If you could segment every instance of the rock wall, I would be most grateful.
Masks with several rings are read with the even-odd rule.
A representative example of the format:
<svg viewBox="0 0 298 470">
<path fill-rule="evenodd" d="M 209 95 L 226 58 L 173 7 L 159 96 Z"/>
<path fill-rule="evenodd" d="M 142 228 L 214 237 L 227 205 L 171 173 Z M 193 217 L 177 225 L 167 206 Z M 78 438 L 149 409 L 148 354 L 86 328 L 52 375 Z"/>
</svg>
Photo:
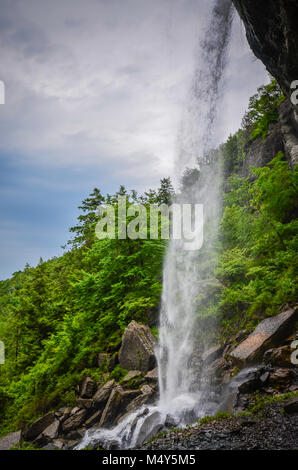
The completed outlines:
<svg viewBox="0 0 298 470">
<path fill-rule="evenodd" d="M 232 0 L 246 28 L 247 39 L 254 53 L 264 64 L 268 70 L 278 81 L 286 96 L 289 96 L 291 92 L 290 88 L 291 82 L 298 79 L 298 30 L 297 26 L 298 10 L 298 4 L 297 0 Z"/>
</svg>

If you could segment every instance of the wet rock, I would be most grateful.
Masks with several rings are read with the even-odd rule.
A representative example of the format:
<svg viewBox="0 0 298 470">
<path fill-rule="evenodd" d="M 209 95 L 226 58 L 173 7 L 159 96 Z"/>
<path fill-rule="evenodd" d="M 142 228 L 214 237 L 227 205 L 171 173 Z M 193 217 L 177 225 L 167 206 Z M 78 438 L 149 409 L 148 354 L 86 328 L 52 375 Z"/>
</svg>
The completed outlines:
<svg viewBox="0 0 298 470">
<path fill-rule="evenodd" d="M 83 379 L 80 389 L 80 397 L 84 399 L 88 399 L 92 398 L 93 394 L 95 393 L 96 387 L 95 382 L 88 376 Z"/>
<path fill-rule="evenodd" d="M 266 364 L 270 364 L 274 366 L 285 367 L 289 367 L 291 364 L 290 357 L 292 352 L 289 346 L 280 346 L 282 347 L 270 349 L 265 352 L 263 359 Z"/>
<path fill-rule="evenodd" d="M 87 410 L 86 409 L 82 409 L 78 411 L 77 411 L 64 421 L 62 425 L 62 429 L 64 433 L 67 433 L 75 429 L 80 427 L 83 423 L 85 419 L 87 414 Z"/>
<path fill-rule="evenodd" d="M 25 431 L 24 437 L 26 441 L 31 441 L 35 439 L 38 436 L 49 426 L 56 420 L 55 414 L 54 412 L 50 412 L 38 419 L 32 424 L 31 424 L 26 432 Z"/>
<path fill-rule="evenodd" d="M 202 360 L 204 365 L 212 363 L 214 361 L 220 357 L 224 349 L 224 345 L 220 344 L 209 349 L 202 354 Z"/>
<path fill-rule="evenodd" d="M 166 417 L 164 425 L 167 428 L 172 428 L 176 426 L 177 426 L 178 422 L 177 424 L 177 419 L 173 416 L 169 414 Z"/>
<path fill-rule="evenodd" d="M 292 399 L 287 403 L 286 403 L 284 407 L 284 411 L 288 414 L 298 413 L 298 397 L 296 397 Z"/>
<path fill-rule="evenodd" d="M 291 383 L 292 379 L 292 370 L 290 369 L 277 369 L 273 372 L 275 373 L 270 374 L 270 379 L 269 381 L 270 385 L 277 389 L 280 389 L 285 387 Z"/>
<path fill-rule="evenodd" d="M 231 351 L 230 356 L 234 363 L 243 367 L 246 365 L 256 363 L 261 359 L 266 349 L 275 346 L 285 339 L 295 324 L 297 319 L 298 309 L 296 308 L 289 308 L 276 316 L 263 320 L 249 336 L 248 338 L 239 344 L 236 348 Z"/>
<path fill-rule="evenodd" d="M 21 431 L 17 431 L 9 434 L 0 439 L 0 451 L 5 450 L 9 450 L 14 446 L 15 446 L 20 443 L 21 443 L 22 437 L 22 435 Z"/>
<path fill-rule="evenodd" d="M 222 357 L 220 357 L 210 364 L 207 370 L 207 376 L 211 377 L 213 380 L 222 376 L 224 372 L 228 367 L 227 361 Z"/>
<path fill-rule="evenodd" d="M 143 444 L 143 442 L 148 440 L 153 436 L 157 434 L 163 427 L 163 423 L 161 415 L 158 411 L 155 411 L 145 419 L 142 425 L 141 425 L 137 441 L 137 446 Z"/>
<path fill-rule="evenodd" d="M 141 325 L 134 321 L 132 321 L 125 330 L 123 335 L 122 344 L 119 353 L 119 363 L 121 368 L 131 370 L 139 370 L 144 373 L 154 368 L 156 361 L 154 351 L 155 340 L 148 326 Z"/>
</svg>

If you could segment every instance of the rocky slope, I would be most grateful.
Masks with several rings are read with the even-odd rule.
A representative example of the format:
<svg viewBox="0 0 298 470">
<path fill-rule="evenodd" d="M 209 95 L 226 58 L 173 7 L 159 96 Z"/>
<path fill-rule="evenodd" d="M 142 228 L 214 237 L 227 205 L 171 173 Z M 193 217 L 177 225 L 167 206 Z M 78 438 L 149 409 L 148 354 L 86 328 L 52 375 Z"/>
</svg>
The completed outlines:
<svg viewBox="0 0 298 470">
<path fill-rule="evenodd" d="M 177 448 L 242 448 L 244 440 L 249 448 L 283 448 L 287 445 L 294 446 L 293 431 L 298 419 L 297 410 L 297 399 L 286 410 L 291 416 L 280 414 L 281 404 L 272 403 L 264 420 L 243 421 L 243 417 L 236 417 L 236 413 L 249 411 L 254 403 L 254 393 L 258 390 L 262 399 L 275 398 L 286 393 L 295 394 L 298 390 L 298 371 L 293 359 L 293 342 L 296 338 L 297 308 L 288 307 L 278 315 L 265 320 L 249 335 L 243 331 L 226 343 L 217 345 L 206 351 L 199 357 L 198 370 L 205 371 L 201 378 L 201 386 L 207 386 L 220 411 L 235 414 L 229 420 L 212 421 L 207 427 L 198 427 L 177 431 L 159 439 L 143 447 L 160 449 Z M 81 440 L 86 430 L 92 428 L 111 428 L 123 420 L 128 415 L 143 405 L 155 403 L 158 399 L 157 380 L 157 371 L 154 359 L 154 340 L 148 327 L 132 321 L 125 331 L 118 355 L 119 364 L 130 364 L 132 368 L 120 382 L 110 379 L 104 384 L 97 384 L 88 376 L 80 383 L 76 407 L 66 407 L 47 413 L 29 426 L 0 440 L 0 449 L 4 450 L 20 444 L 24 441 L 38 448 L 51 449 L 73 449 Z M 169 430 L 174 423 L 169 422 L 156 428 L 156 432 Z M 109 360 L 99 355 L 99 367 L 102 360 Z M 281 435 L 278 429 L 287 431 Z M 144 428 L 144 443 L 147 436 Z M 255 425 L 254 432 L 250 427 Z"/>
<path fill-rule="evenodd" d="M 208 423 L 195 426 L 187 429 L 175 430 L 165 435 L 155 438 L 140 449 L 149 450 L 263 450 L 297 450 L 298 446 L 298 398 L 287 399 L 271 404 L 263 406 L 261 414 L 254 416 L 225 417 L 212 420 Z"/>
</svg>

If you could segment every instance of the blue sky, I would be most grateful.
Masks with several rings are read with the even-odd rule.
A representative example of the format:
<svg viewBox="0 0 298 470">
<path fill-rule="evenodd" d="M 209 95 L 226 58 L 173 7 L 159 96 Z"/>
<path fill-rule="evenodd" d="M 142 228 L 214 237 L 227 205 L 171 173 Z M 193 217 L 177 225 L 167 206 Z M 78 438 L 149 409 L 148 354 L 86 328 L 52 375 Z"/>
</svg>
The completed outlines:
<svg viewBox="0 0 298 470">
<path fill-rule="evenodd" d="M 1 218 L 0 279 L 7 278 L 15 271 L 23 268 L 27 261 L 34 266 L 42 256 L 45 260 L 61 253 L 60 247 L 69 239 L 68 228 L 74 224 L 78 213 L 76 208 L 95 186 L 106 192 L 115 192 L 121 184 L 141 191 L 158 186 L 160 178 L 173 174 L 178 129 L 185 107 L 193 70 L 198 41 L 202 35 L 210 10 L 210 0 L 50 0 L 0 0 L 0 79 L 5 83 L 6 103 L 0 106 L 0 137 Z M 219 104 L 215 143 L 219 143 L 238 128 L 249 97 L 258 87 L 268 80 L 263 64 L 256 60 L 247 46 L 243 27 L 239 19 L 235 18 L 224 94 Z"/>
</svg>

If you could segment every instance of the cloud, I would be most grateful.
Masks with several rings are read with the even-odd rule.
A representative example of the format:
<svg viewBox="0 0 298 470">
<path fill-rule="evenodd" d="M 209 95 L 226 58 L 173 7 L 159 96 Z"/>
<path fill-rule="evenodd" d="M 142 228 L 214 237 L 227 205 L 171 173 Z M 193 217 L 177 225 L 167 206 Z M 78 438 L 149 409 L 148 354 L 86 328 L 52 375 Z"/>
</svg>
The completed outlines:
<svg viewBox="0 0 298 470">
<path fill-rule="evenodd" d="M 2 232 L 2 250 L 6 260 L 5 276 L 10 272 L 7 252 L 11 252 L 11 264 L 22 266 L 32 256 L 54 254 L 59 244 L 64 243 L 71 220 L 76 214 L 75 208 L 95 185 L 109 192 L 116 191 L 121 183 L 141 191 L 158 185 L 160 177 L 172 175 L 179 125 L 185 108 L 195 60 L 197 46 L 210 12 L 210 0 L 60 0 L 0 0 L 1 13 L 0 28 L 1 79 L 6 85 L 6 105 L 0 107 L 0 168 L 4 177 L 1 192 L 6 208 L 3 223 L 22 223 L 22 231 L 27 233 L 25 250 L 23 237 L 19 233 L 14 237 Z M 219 118 L 216 124 L 216 142 L 220 142 L 237 129 L 250 94 L 265 80 L 266 74 L 263 65 L 255 61 L 246 43 L 243 28 L 237 19 L 234 26 L 225 96 L 218 104 Z M 33 226 L 40 240 L 38 244 L 31 230 Z M 10 239 L 17 240 L 12 251 Z M 70 215 L 63 219 L 59 212 Z M 50 230 L 56 225 L 56 235 Z M 23 210 L 18 210 L 17 201 Z"/>
</svg>

